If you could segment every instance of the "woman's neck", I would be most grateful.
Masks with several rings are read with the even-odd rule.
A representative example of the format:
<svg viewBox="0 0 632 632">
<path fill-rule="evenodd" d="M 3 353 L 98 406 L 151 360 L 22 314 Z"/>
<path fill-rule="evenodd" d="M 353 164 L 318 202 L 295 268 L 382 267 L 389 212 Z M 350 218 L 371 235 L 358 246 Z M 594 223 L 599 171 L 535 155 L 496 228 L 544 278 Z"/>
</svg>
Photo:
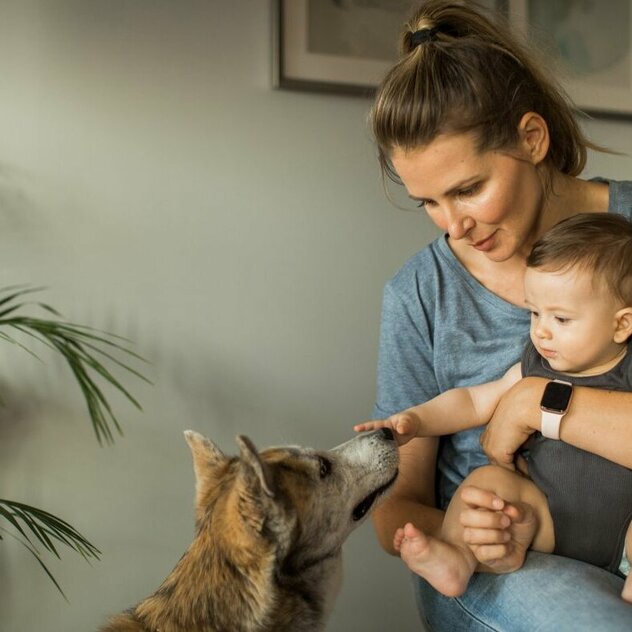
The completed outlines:
<svg viewBox="0 0 632 632">
<path fill-rule="evenodd" d="M 608 183 L 589 181 L 555 171 L 551 179 L 551 186 L 545 200 L 540 217 L 540 223 L 537 238 L 541 237 L 545 232 L 561 221 L 579 213 L 590 212 L 607 212 L 609 207 L 609 188 Z"/>
</svg>

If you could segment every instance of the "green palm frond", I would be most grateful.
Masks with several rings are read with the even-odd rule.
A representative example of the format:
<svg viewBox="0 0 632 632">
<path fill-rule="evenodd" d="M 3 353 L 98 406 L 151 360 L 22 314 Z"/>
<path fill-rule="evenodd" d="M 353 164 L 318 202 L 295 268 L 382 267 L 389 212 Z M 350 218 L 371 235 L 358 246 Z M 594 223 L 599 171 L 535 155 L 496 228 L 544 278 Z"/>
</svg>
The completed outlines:
<svg viewBox="0 0 632 632">
<path fill-rule="evenodd" d="M 101 552 L 73 527 L 63 520 L 50 513 L 22 503 L 4 499 L 0 499 L 0 517 L 5 519 L 17 532 L 16 534 L 1 526 L 0 531 L 16 539 L 32 554 L 62 595 L 66 598 L 60 586 L 42 559 L 42 554 L 38 548 L 38 545 L 59 558 L 58 545 L 62 544 L 74 550 L 87 560 L 99 558 Z M 4 536 L 0 534 L 0 541 Z"/>
<path fill-rule="evenodd" d="M 1 330 L 9 328 L 33 338 L 60 353 L 66 361 L 81 389 L 98 442 L 112 443 L 114 439 L 113 428 L 122 435 L 122 430 L 105 395 L 95 380 L 99 377 L 120 392 L 138 409 L 142 409 L 137 400 L 127 391 L 102 362 L 107 360 L 144 381 L 150 383 L 143 375 L 115 357 L 115 353 L 144 362 L 143 358 L 129 349 L 129 341 L 119 336 L 84 326 L 61 321 L 58 312 L 47 304 L 24 301 L 24 296 L 43 289 L 18 286 L 0 289 L 0 339 L 18 345 L 36 357 L 32 350 L 14 337 Z M 35 305 L 53 315 L 56 319 L 47 319 L 21 315 L 18 310 L 31 305 Z"/>
<path fill-rule="evenodd" d="M 106 362 L 134 375 L 147 383 L 151 383 L 140 373 L 116 357 L 121 355 L 128 359 L 145 361 L 129 348 L 130 342 L 124 338 L 88 327 L 63 321 L 58 311 L 47 304 L 25 300 L 26 296 L 44 289 L 25 286 L 0 287 L 0 340 L 19 346 L 34 357 L 39 358 L 23 341 L 24 337 L 36 340 L 62 355 L 78 383 L 86 403 L 97 440 L 101 444 L 114 442 L 114 428 L 122 436 L 122 430 L 99 383 L 111 386 L 140 410 L 140 404 L 103 363 Z M 86 559 L 99 559 L 100 551 L 67 522 L 43 510 L 14 501 L 0 499 L 0 540 L 7 535 L 17 540 L 32 554 L 62 595 L 66 598 L 60 586 L 43 560 L 41 548 L 59 558 L 58 546 L 62 544 L 76 551 Z M 51 314 L 54 318 L 39 318 L 23 314 L 24 309 L 33 306 Z"/>
</svg>

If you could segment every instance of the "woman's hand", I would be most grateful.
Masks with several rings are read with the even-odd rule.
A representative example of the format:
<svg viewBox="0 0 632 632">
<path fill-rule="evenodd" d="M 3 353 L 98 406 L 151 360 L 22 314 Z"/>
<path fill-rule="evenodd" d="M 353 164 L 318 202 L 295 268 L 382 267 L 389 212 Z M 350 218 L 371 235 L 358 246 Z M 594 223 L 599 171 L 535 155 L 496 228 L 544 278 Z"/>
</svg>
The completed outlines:
<svg viewBox="0 0 632 632">
<path fill-rule="evenodd" d="M 461 512 L 460 523 L 465 528 L 463 534 L 464 540 L 476 558 L 484 567 L 477 570 L 498 573 L 512 572 L 520 568 L 524 562 L 526 552 L 531 544 L 537 528 L 537 522 L 534 510 L 529 504 L 521 502 L 513 503 L 503 502 L 492 492 L 472 486 L 466 486 L 461 491 L 461 499 L 468 507 Z"/>
<path fill-rule="evenodd" d="M 480 438 L 481 446 L 492 464 L 498 465 L 515 471 L 515 453 L 535 431 L 540 429 L 541 421 L 540 409 L 539 405 L 545 385 L 549 380 L 537 377 L 528 377 L 520 380 L 502 396 L 490 420 Z"/>
</svg>

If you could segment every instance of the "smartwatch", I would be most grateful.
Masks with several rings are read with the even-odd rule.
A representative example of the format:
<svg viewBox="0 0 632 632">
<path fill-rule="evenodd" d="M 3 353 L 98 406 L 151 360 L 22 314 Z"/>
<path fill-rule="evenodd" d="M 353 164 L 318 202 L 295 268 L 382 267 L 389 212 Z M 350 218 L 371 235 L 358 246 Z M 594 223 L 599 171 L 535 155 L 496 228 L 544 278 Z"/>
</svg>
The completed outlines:
<svg viewBox="0 0 632 632">
<path fill-rule="evenodd" d="M 548 438 L 558 440 L 560 439 L 560 428 L 561 420 L 568 410 L 572 395 L 573 389 L 573 385 L 569 382 L 556 379 L 547 383 L 540 403 L 541 413 L 541 431 L 542 435 Z"/>
</svg>

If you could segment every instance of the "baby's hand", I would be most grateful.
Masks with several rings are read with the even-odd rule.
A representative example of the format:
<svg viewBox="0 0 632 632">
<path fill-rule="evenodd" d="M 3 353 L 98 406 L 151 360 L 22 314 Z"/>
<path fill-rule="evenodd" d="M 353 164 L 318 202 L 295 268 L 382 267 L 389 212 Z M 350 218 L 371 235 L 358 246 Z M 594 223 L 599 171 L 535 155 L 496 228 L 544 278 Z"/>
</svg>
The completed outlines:
<svg viewBox="0 0 632 632">
<path fill-rule="evenodd" d="M 382 428 L 391 428 L 398 445 L 403 445 L 417 436 L 421 426 L 421 422 L 417 416 L 411 413 L 399 413 L 383 420 L 374 420 L 355 425 L 353 430 L 360 432 L 375 430 Z"/>
</svg>

